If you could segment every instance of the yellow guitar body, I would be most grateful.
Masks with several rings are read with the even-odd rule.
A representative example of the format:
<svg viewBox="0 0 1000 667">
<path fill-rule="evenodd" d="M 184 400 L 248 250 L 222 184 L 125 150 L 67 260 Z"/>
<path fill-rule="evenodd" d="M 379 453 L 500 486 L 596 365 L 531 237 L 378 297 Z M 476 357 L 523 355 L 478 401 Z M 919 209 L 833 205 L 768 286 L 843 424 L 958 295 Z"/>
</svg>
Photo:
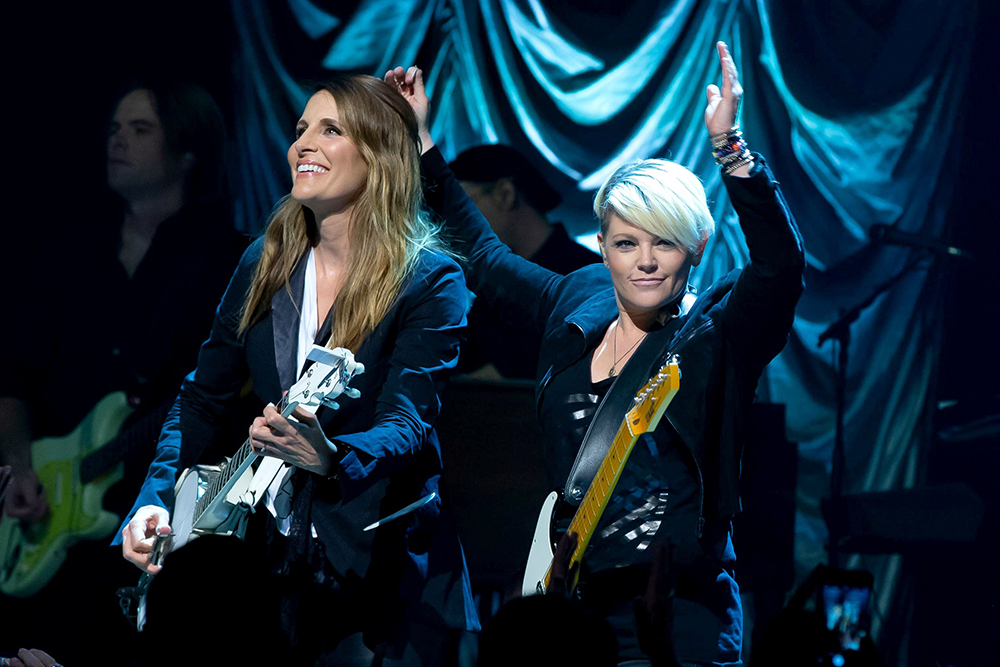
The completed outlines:
<svg viewBox="0 0 1000 667">
<path fill-rule="evenodd" d="M 123 477 L 122 463 L 88 484 L 80 482 L 80 463 L 83 458 L 116 438 L 125 421 L 132 412 L 124 392 L 114 392 L 103 398 L 72 433 L 62 437 L 40 439 L 31 444 L 33 465 L 45 490 L 50 513 L 40 522 L 31 524 L 4 516 L 0 524 L 0 591 L 7 595 L 18 597 L 28 597 L 44 587 L 62 565 L 70 546 L 80 541 L 108 538 L 120 524 L 120 517 L 103 509 L 103 497 L 108 489 Z"/>
</svg>

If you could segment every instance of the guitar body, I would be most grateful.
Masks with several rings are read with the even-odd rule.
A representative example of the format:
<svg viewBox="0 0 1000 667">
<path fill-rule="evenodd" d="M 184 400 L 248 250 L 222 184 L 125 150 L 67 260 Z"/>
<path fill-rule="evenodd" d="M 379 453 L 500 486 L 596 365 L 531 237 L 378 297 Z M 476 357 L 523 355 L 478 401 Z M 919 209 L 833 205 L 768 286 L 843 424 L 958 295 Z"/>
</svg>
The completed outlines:
<svg viewBox="0 0 1000 667">
<path fill-rule="evenodd" d="M 249 465 L 232 480 L 224 493 L 219 494 L 200 515 L 197 509 L 198 501 L 221 473 L 221 467 L 200 465 L 184 470 L 178 478 L 175 488 L 175 499 L 171 522 L 172 535 L 169 550 L 176 550 L 200 534 L 236 535 L 242 539 L 245 528 L 245 519 L 249 510 L 262 495 L 262 490 L 270 484 L 282 463 L 275 458 L 261 459 L 256 471 Z M 252 485 L 261 491 L 252 491 Z"/>
<path fill-rule="evenodd" d="M 580 562 L 607 506 L 635 444 L 640 435 L 655 429 L 679 388 L 680 379 L 679 356 L 671 355 L 657 373 L 639 391 L 613 439 L 602 462 L 581 501 L 569 525 L 568 532 L 576 534 L 578 543 L 565 564 L 566 572 L 572 572 Z M 522 595 L 542 594 L 548 589 L 554 557 L 552 520 L 560 495 L 553 491 L 544 501 L 535 530 L 522 584 Z M 577 582 L 575 574 L 574 579 L 567 582 L 570 590 L 575 589 Z"/>
<path fill-rule="evenodd" d="M 242 540 L 245 533 L 250 505 L 243 503 L 237 498 L 235 503 L 216 503 L 212 511 L 206 512 L 196 520 L 198 501 L 215 480 L 222 474 L 223 466 L 197 465 L 184 470 L 179 476 L 174 491 L 174 509 L 171 520 L 171 533 L 166 539 L 162 554 L 178 549 L 202 534 L 234 535 Z M 118 594 L 125 603 L 126 616 L 131 618 L 133 608 L 135 628 L 140 632 L 144 629 L 147 613 L 146 594 L 153 575 L 143 574 L 137 587 L 119 589 Z M 254 474 L 250 469 L 239 476 L 234 487 L 238 487 L 240 497 L 249 490 Z M 263 463 L 257 470 L 262 475 L 274 475 L 275 466 L 264 467 Z"/>
<path fill-rule="evenodd" d="M 176 549 L 185 545 L 190 539 L 192 535 L 194 515 L 194 509 L 199 496 L 199 491 L 207 477 L 194 468 L 190 468 L 181 473 L 175 487 L 175 501 L 174 510 L 171 520 L 171 531 L 172 537 L 170 543 L 171 549 Z"/>
<path fill-rule="evenodd" d="M 171 514 L 169 535 L 157 536 L 157 548 L 163 556 L 202 534 L 234 535 L 242 539 L 247 526 L 248 514 L 263 498 L 268 487 L 284 467 L 282 460 L 256 453 L 249 439 L 221 466 L 198 465 L 180 472 L 174 490 L 174 508 Z M 360 391 L 348 386 L 352 377 L 364 372 L 364 365 L 356 362 L 351 351 L 343 348 L 330 349 L 314 344 L 306 358 L 313 362 L 275 408 L 287 419 L 294 420 L 292 414 L 297 407 L 314 415 L 321 406 L 338 409 L 335 399 L 342 394 L 350 398 L 360 397 Z M 143 630 L 146 614 L 146 593 L 152 574 L 142 574 L 138 586 L 119 589 L 123 611 L 139 631 Z M 152 561 L 159 565 L 159 556 Z"/>
<path fill-rule="evenodd" d="M 539 514 L 530 549 L 522 585 L 522 595 L 526 596 L 544 593 L 546 586 L 545 580 L 554 556 L 552 535 L 553 535 L 552 521 L 559 498 L 559 494 L 553 491 L 546 497 Z"/>
<path fill-rule="evenodd" d="M 62 437 L 40 439 L 32 443 L 33 466 L 45 490 L 50 512 L 40 523 L 28 525 L 4 515 L 0 524 L 0 592 L 15 597 L 26 597 L 34 594 L 48 583 L 62 565 L 70 546 L 80 541 L 104 539 L 112 535 L 120 523 L 120 517 L 103 509 L 103 498 L 108 489 L 123 477 L 122 463 L 88 483 L 82 483 L 80 477 L 80 463 L 83 458 L 115 439 L 133 410 L 129 406 L 124 392 L 115 392 L 103 398 L 72 433 Z"/>
</svg>

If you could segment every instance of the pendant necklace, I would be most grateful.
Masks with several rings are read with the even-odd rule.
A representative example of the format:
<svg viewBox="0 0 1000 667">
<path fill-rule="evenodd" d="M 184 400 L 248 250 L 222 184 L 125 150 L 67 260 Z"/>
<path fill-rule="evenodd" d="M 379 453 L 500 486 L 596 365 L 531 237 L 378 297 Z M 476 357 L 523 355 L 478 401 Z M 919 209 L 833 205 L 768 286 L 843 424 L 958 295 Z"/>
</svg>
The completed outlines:
<svg viewBox="0 0 1000 667">
<path fill-rule="evenodd" d="M 615 331 L 613 335 L 613 363 L 608 373 L 608 377 L 612 377 L 615 375 L 617 364 L 635 348 L 640 343 L 644 340 L 648 332 L 644 333 L 642 337 L 635 342 L 630 348 L 623 353 L 622 357 L 617 357 L 617 331 L 619 327 L 620 319 L 615 324 Z"/>
</svg>

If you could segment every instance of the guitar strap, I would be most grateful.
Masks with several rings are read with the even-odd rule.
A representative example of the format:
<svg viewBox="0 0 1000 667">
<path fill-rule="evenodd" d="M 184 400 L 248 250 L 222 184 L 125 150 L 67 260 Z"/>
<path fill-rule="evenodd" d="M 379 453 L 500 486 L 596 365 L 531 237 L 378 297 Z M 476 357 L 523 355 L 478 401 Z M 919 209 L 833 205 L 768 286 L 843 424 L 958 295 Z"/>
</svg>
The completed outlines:
<svg viewBox="0 0 1000 667">
<path fill-rule="evenodd" d="M 565 488 L 565 500 L 574 506 L 579 504 L 607 453 L 627 411 L 631 409 L 635 395 L 647 381 L 685 318 L 674 316 L 662 328 L 649 333 L 622 369 L 600 404 L 586 433 L 568 477 Z M 695 300 L 691 298 L 687 306 Z M 682 307 L 684 313 L 688 308 Z"/>
</svg>

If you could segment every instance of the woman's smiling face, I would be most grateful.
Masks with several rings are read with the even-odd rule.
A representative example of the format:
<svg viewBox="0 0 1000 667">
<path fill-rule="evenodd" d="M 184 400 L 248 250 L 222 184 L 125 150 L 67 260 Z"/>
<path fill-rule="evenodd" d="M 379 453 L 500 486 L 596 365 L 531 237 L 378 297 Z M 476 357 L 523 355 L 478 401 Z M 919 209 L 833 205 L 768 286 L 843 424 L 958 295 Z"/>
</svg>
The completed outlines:
<svg viewBox="0 0 1000 667">
<path fill-rule="evenodd" d="M 670 240 L 663 239 L 612 214 L 608 218 L 607 230 L 597 236 L 605 266 L 609 268 L 620 307 L 628 312 L 648 312 L 657 310 L 668 304 L 685 290 L 691 267 L 701 263 L 701 249 L 694 253 Z"/>
<path fill-rule="evenodd" d="M 293 183 L 291 197 L 311 210 L 320 219 L 330 214 L 349 210 L 364 190 L 368 168 L 358 149 L 348 136 L 334 97 L 328 91 L 319 91 L 310 98 L 297 125 L 296 138 L 288 150 L 288 160 L 292 173 Z"/>
</svg>

